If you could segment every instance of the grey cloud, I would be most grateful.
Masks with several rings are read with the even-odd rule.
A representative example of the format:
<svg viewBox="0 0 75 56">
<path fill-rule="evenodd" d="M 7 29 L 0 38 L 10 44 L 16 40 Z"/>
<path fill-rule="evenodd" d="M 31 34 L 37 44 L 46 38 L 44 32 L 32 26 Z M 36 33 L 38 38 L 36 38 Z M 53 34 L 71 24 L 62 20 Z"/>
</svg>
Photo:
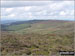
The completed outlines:
<svg viewBox="0 0 75 56">
<path fill-rule="evenodd" d="M 54 19 L 55 18 L 56 19 L 64 18 L 64 19 L 67 18 L 68 19 L 68 18 L 72 18 L 73 19 L 73 15 L 70 15 L 70 13 L 68 13 L 68 15 L 63 16 L 59 15 L 61 11 L 65 11 L 66 14 L 66 10 L 69 12 L 70 11 L 75 9 L 73 8 L 73 2 L 70 2 L 72 4 L 66 5 L 67 4 L 67 2 L 55 2 L 53 1 L 53 2 L 50 1 L 49 3 L 48 1 L 41 1 L 39 2 L 39 1 L 30 1 L 28 2 L 28 1 L 23 2 L 23 1 L 20 1 L 20 2 L 19 1 L 9 1 L 8 3 L 6 0 L 5 2 L 2 2 L 2 7 L 5 8 L 3 11 L 0 11 L 3 12 L 3 16 L 7 16 L 7 17 L 4 17 L 2 19 L 5 19 L 8 18 L 8 19 L 13 19 L 13 18 L 10 18 L 8 15 L 10 15 L 10 14 L 15 14 L 16 16 L 14 17 L 14 20 L 16 18 L 16 19 L 25 19 L 25 20 L 28 20 L 28 19 L 44 19 L 45 18 L 45 19 L 50 19 L 51 18 L 51 19 Z M 5 12 L 6 8 L 8 7 L 9 8 L 11 7 L 12 8 L 13 7 L 13 11 L 11 11 L 11 13 L 9 14 L 8 12 Z M 27 8 L 28 6 L 31 7 L 30 10 L 25 11 L 25 5 Z M 31 16 L 32 16 L 32 18 L 29 17 L 29 13 L 33 14 Z M 54 4 L 56 3 L 56 5 L 55 6 L 52 6 Z M 42 11 L 46 11 L 46 12 L 42 12 Z M 52 8 L 50 6 L 52 6 Z M 39 12 L 41 12 L 40 14 Z M 59 6 L 62 5 L 62 6 Z M 64 3 L 62 4 L 62 3 Z M 56 6 L 56 5 L 58 5 Z M 68 17 L 68 16 L 70 16 Z M 6 7 L 6 8 L 5 8 Z M 45 13 L 45 14 L 44 14 Z"/>
<path fill-rule="evenodd" d="M 4 1 L 56 1 L 54 0 L 1 0 Z M 58 1 L 63 1 L 61 0 L 55 0 Z"/>
<path fill-rule="evenodd" d="M 1 1 L 1 7 L 7 7 L 5 8 L 10 7 L 18 7 L 31 6 L 41 6 L 50 4 L 50 2 L 48 1 Z"/>
<path fill-rule="evenodd" d="M 1 0 L 4 1 L 75 1 L 73 0 Z"/>
</svg>

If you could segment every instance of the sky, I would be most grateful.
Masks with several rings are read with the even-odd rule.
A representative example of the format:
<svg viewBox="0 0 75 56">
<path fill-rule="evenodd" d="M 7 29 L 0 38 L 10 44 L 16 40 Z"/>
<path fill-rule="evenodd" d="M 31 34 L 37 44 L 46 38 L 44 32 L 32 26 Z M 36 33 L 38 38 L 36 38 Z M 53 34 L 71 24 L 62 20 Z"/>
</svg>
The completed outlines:
<svg viewBox="0 0 75 56">
<path fill-rule="evenodd" d="M 47 19 L 54 20 L 74 20 L 74 1 L 1 1 L 1 20 L 49 20 Z"/>
</svg>

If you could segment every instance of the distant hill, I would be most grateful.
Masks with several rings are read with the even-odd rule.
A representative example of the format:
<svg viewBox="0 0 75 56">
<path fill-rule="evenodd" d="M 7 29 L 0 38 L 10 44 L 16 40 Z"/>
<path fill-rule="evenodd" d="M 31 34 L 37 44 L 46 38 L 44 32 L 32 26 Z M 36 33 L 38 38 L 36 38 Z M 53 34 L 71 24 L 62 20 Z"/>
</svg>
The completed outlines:
<svg viewBox="0 0 75 56">
<path fill-rule="evenodd" d="M 63 31 L 63 34 L 64 32 L 66 33 L 65 31 L 70 31 L 73 30 L 73 24 L 75 23 L 73 21 L 64 21 L 64 20 L 30 20 L 30 21 L 17 21 L 17 22 L 12 22 L 13 23 L 3 24 L 1 25 L 1 28 L 4 31 L 26 32 L 27 33 L 27 32 L 34 33 L 36 32 L 36 33 L 39 33 L 40 32 L 40 33 L 55 33 L 55 32 L 59 32 L 60 33 L 60 31 Z M 62 29 L 62 30 L 61 30 Z"/>
<path fill-rule="evenodd" d="M 15 20 L 1 20 L 1 24 L 9 24 L 17 21 Z"/>
</svg>

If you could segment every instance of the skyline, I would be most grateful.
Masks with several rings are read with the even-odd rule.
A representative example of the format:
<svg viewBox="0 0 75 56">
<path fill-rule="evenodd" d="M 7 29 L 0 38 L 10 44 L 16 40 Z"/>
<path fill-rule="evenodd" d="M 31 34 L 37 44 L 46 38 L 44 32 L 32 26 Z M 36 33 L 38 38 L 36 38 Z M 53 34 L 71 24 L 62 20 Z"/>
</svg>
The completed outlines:
<svg viewBox="0 0 75 56">
<path fill-rule="evenodd" d="M 1 1 L 1 20 L 74 20 L 74 1 Z"/>
</svg>

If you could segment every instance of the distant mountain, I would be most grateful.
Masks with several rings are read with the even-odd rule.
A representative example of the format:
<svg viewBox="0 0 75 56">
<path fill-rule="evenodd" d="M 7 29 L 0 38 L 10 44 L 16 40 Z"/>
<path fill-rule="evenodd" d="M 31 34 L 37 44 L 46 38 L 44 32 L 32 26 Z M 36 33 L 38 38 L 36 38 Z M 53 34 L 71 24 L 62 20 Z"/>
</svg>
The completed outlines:
<svg viewBox="0 0 75 56">
<path fill-rule="evenodd" d="M 1 20 L 1 24 L 9 24 L 17 21 L 13 20 Z"/>
</svg>

